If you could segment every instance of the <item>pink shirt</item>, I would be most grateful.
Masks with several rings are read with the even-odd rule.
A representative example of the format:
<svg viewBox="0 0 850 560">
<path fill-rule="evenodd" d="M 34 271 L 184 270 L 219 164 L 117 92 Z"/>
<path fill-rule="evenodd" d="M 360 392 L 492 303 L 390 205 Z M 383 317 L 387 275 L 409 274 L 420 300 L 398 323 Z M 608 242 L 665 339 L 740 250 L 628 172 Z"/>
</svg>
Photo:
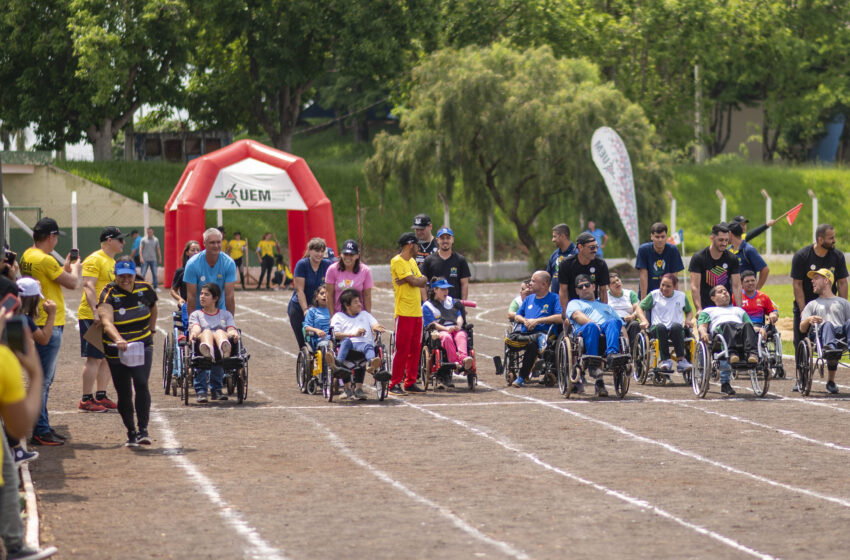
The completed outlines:
<svg viewBox="0 0 850 560">
<path fill-rule="evenodd" d="M 341 293 L 346 289 L 352 288 L 358 290 L 361 294 L 361 303 L 363 300 L 362 294 L 365 289 L 371 289 L 373 286 L 372 274 L 367 266 L 361 262 L 359 272 L 356 274 L 349 270 L 343 271 L 339 270 L 339 261 L 328 267 L 325 277 L 325 284 L 334 286 L 334 311 L 338 312 L 342 311 L 340 300 Z"/>
</svg>

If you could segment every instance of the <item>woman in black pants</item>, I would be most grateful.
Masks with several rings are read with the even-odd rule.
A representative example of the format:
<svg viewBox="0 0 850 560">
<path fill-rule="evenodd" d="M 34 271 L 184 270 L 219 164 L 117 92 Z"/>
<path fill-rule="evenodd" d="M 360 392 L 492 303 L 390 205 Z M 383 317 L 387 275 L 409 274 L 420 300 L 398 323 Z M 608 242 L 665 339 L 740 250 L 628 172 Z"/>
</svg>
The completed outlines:
<svg viewBox="0 0 850 560">
<path fill-rule="evenodd" d="M 107 285 L 100 294 L 97 309 L 103 325 L 103 340 L 104 352 L 118 396 L 118 409 L 127 430 L 127 440 L 124 446 L 133 447 L 152 444 L 147 430 L 151 403 L 148 381 L 152 364 L 153 338 L 157 318 L 156 293 L 148 283 L 135 280 L 136 266 L 129 257 L 121 257 L 115 263 L 115 281 Z M 134 407 L 138 420 L 138 430 L 134 421 Z M 133 400 L 135 388 L 135 408 Z M 114 321 L 118 316 L 119 324 Z"/>
<path fill-rule="evenodd" d="M 287 310 L 289 320 L 299 348 L 303 348 L 305 344 L 302 328 L 307 309 L 318 287 L 324 284 L 326 271 L 333 261 L 325 258 L 326 242 L 321 238 L 314 238 L 309 241 L 303 258 L 296 263 L 293 273 L 295 292 L 290 300 Z"/>
</svg>

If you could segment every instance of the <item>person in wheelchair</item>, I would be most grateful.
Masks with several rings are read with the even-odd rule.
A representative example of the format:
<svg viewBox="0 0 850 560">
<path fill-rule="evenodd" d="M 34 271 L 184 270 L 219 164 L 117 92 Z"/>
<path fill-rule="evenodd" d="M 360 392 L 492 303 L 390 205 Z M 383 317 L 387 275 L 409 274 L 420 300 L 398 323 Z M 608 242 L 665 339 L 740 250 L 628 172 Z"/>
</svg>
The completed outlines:
<svg viewBox="0 0 850 560">
<path fill-rule="evenodd" d="M 330 323 L 334 338 L 339 342 L 336 358 L 337 367 L 344 367 L 349 354 L 353 351 L 363 354 L 368 362 L 365 372 L 354 370 L 354 389 L 352 390 L 350 381 L 345 383 L 342 399 L 354 398 L 365 401 L 367 397 L 362 388 L 365 373 L 373 374 L 381 365 L 382 361 L 376 352 L 372 333 L 381 333 L 386 331 L 370 313 L 363 309 L 360 291 L 350 288 L 343 291 L 340 295 L 340 303 L 342 307 L 342 311 L 335 313 Z"/>
<path fill-rule="evenodd" d="M 680 372 L 686 371 L 692 367 L 691 363 L 686 359 L 685 344 L 685 328 L 693 329 L 693 309 L 686 295 L 682 292 L 677 290 L 678 284 L 678 279 L 675 273 L 666 273 L 661 277 L 660 288 L 653 290 L 640 302 L 641 309 L 646 312 L 651 312 L 651 321 L 642 324 L 646 324 L 651 335 L 658 340 L 659 354 L 661 359 L 659 370 L 672 372 L 674 368 L 670 353 L 671 342 L 677 359 L 676 369 Z"/>
<path fill-rule="evenodd" d="M 473 367 L 473 359 L 468 353 L 468 334 L 464 328 L 464 316 L 462 304 L 448 295 L 451 285 L 444 277 L 435 277 L 431 279 L 428 291 L 428 300 L 422 305 L 424 330 L 428 332 L 432 329 L 437 332 L 448 362 L 455 363 L 468 373 Z M 449 377 L 448 386 L 453 386 Z"/>
<path fill-rule="evenodd" d="M 328 296 L 326 284 L 322 284 L 317 289 L 315 293 L 310 307 L 305 315 L 304 322 L 305 341 L 310 345 L 313 351 L 317 350 L 320 345 L 326 345 L 330 343 L 330 312 L 327 306 L 327 298 Z"/>
<path fill-rule="evenodd" d="M 647 323 L 639 304 L 639 299 L 637 293 L 631 290 L 624 288 L 619 273 L 615 272 L 609 272 L 608 303 L 617 313 L 623 321 L 626 331 L 630 348 L 632 347 L 643 323 Z"/>
<path fill-rule="evenodd" d="M 826 388 L 829 393 L 835 394 L 839 392 L 834 380 L 838 363 L 843 353 L 848 347 L 847 338 L 850 333 L 850 302 L 843 298 L 836 296 L 832 293 L 833 274 L 829 269 L 822 268 L 808 273 L 814 292 L 818 297 L 807 303 L 801 314 L 800 333 L 808 334 L 813 324 L 821 324 L 820 331 L 821 342 L 827 364 L 828 378 Z"/>
<path fill-rule="evenodd" d="M 763 328 L 769 325 L 774 325 L 779 318 L 778 309 L 770 297 L 757 289 L 757 280 L 755 272 L 751 270 L 746 270 L 741 273 L 741 280 L 744 293 L 742 300 L 742 308 L 747 312 L 755 328 Z"/>
<path fill-rule="evenodd" d="M 201 308 L 193 311 L 189 317 L 189 340 L 191 344 L 198 343 L 198 350 L 201 355 L 213 361 L 213 367 L 208 370 L 198 370 L 193 378 L 198 403 L 207 403 L 207 381 L 211 390 L 213 400 L 228 400 L 221 390 L 223 380 L 224 370 L 216 362 L 216 348 L 222 359 L 230 357 L 232 347 L 239 337 L 233 316 L 228 310 L 217 307 L 221 294 L 221 289 L 216 283 L 208 283 L 202 286 L 199 296 Z"/>
<path fill-rule="evenodd" d="M 562 311 L 558 294 L 550 292 L 551 277 L 546 271 L 538 270 L 532 276 L 529 282 L 532 293 L 525 298 L 516 313 L 515 318 L 520 333 L 537 335 L 528 341 L 523 355 L 523 359 L 517 378 L 512 385 L 523 388 L 538 356 L 543 354 L 548 343 L 549 329 L 552 324 L 558 325 L 563 322 Z"/>
<path fill-rule="evenodd" d="M 704 342 L 710 344 L 712 333 L 720 334 L 726 342 L 729 351 L 728 362 L 722 359 L 718 361 L 721 381 L 721 392 L 730 396 L 736 394 L 730 383 L 731 375 L 730 365 L 740 364 L 742 353 L 746 358 L 746 363 L 751 366 L 755 366 L 758 362 L 757 337 L 751 320 L 746 311 L 739 307 L 731 305 L 731 296 L 724 285 L 715 285 L 709 292 L 709 298 L 716 305 L 704 308 L 699 314 L 697 320 L 700 338 Z"/>
<path fill-rule="evenodd" d="M 620 333 L 623 326 L 623 321 L 614 309 L 609 305 L 594 298 L 594 285 L 588 276 L 583 274 L 576 277 L 575 282 L 579 298 L 570 301 L 566 310 L 566 316 L 569 320 L 575 333 L 584 340 L 585 356 L 596 356 L 603 357 L 606 362 L 620 356 Z M 602 377 L 602 370 L 601 365 L 592 368 L 589 372 L 590 376 L 596 379 L 595 388 L 597 396 L 604 397 L 608 396 Z M 606 345 L 604 356 L 599 351 L 600 336 L 604 332 Z"/>
</svg>

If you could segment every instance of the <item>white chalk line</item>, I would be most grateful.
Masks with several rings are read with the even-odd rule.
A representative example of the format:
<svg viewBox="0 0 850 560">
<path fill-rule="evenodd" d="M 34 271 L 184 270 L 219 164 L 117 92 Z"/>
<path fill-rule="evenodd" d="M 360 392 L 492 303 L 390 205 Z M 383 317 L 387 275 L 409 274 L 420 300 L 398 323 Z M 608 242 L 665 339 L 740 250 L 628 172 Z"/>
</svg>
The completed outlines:
<svg viewBox="0 0 850 560">
<path fill-rule="evenodd" d="M 182 452 L 182 445 L 177 441 L 176 437 L 167 420 L 157 409 L 151 409 L 151 420 L 158 425 L 164 453 L 186 472 L 188 477 L 216 508 L 217 512 L 228 525 L 247 541 L 250 548 L 248 552 L 250 558 L 260 560 L 282 560 L 286 558 L 281 552 L 266 542 L 260 535 L 257 530 L 250 526 L 239 511 L 233 508 L 221 495 L 211 480 L 200 471 Z"/>
<path fill-rule="evenodd" d="M 506 555 L 522 560 L 529 559 L 528 555 L 505 542 L 496 539 L 482 532 L 454 513 L 448 508 L 437 503 L 417 493 L 401 482 L 393 478 L 384 471 L 374 466 L 360 457 L 344 444 L 339 436 L 318 420 L 306 415 L 296 413 L 296 415 L 312 423 L 318 428 L 325 433 L 332 446 L 352 461 L 382 481 L 390 485 L 404 494 L 414 501 L 435 510 L 459 529 L 478 540 L 494 547 Z"/>
<path fill-rule="evenodd" d="M 446 416 L 423 407 L 398 398 L 405 405 L 421 411 L 442 420 L 455 424 L 520 456 L 549 471 L 602 492 L 607 495 L 616 498 L 642 510 L 648 511 L 698 533 L 713 539 L 735 549 L 755 557 L 772 560 L 773 556 L 757 551 L 721 534 L 690 522 L 656 506 L 645 500 L 633 497 L 622 492 L 584 478 L 543 461 L 533 453 L 525 451 L 513 444 L 495 436 L 462 420 Z"/>
</svg>

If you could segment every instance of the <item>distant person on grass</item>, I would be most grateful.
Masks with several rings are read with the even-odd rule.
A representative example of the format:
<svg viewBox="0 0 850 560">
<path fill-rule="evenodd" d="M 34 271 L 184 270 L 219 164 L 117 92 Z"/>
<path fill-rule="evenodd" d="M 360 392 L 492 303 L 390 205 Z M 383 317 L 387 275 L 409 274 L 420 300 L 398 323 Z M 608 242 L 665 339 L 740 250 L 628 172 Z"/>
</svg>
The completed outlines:
<svg viewBox="0 0 850 560">
<path fill-rule="evenodd" d="M 240 278 L 240 282 L 243 290 L 245 290 L 245 266 L 244 259 L 249 249 L 248 240 L 242 238 L 240 231 L 236 231 L 232 240 L 229 241 L 227 245 L 227 253 L 235 262 Z"/>
<path fill-rule="evenodd" d="M 272 232 L 266 232 L 256 248 L 256 253 L 260 259 L 261 271 L 256 289 L 260 290 L 264 276 L 266 279 L 266 290 L 270 289 L 270 284 L 274 267 L 274 257 L 276 253 L 281 251 L 278 242 L 274 240 Z"/>
</svg>

